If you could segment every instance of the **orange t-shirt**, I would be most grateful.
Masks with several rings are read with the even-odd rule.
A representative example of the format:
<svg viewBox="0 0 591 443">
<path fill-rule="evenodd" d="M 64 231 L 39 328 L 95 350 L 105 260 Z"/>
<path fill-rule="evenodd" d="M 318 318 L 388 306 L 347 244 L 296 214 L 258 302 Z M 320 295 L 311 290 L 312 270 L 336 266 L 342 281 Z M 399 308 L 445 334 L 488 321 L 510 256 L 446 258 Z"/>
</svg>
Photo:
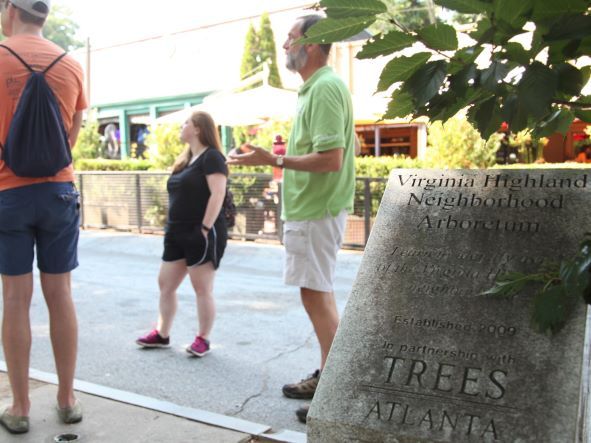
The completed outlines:
<svg viewBox="0 0 591 443">
<path fill-rule="evenodd" d="M 75 113 L 88 107 L 84 91 L 84 77 L 82 69 L 78 62 L 68 56 L 67 55 L 46 73 L 46 78 L 58 101 L 66 131 L 70 133 Z M 21 94 L 29 77 L 29 71 L 15 56 L 5 49 L 0 47 L 0 141 L 4 144 L 6 140 L 10 124 Z M 16 35 L 0 43 L 15 51 L 21 58 L 35 70 L 43 70 L 64 51 L 60 47 L 49 41 L 40 37 L 31 35 Z M 74 182 L 73 168 L 71 164 L 60 171 L 54 177 L 32 178 L 17 177 L 0 158 L 0 191 L 33 184 L 47 182 Z"/>
</svg>

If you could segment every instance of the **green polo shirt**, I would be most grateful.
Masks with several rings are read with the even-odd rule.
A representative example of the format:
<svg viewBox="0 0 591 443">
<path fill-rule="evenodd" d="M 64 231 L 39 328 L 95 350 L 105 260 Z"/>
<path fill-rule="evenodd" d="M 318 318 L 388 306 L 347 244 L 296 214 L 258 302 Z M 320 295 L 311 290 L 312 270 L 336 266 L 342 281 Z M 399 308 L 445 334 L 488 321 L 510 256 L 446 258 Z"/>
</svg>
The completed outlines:
<svg viewBox="0 0 591 443">
<path fill-rule="evenodd" d="M 336 172 L 319 173 L 307 172 L 285 169 L 283 175 L 283 204 L 282 219 L 288 221 L 312 220 L 324 218 L 328 215 L 335 216 L 344 208 L 352 213 L 355 187 L 354 152 L 354 127 L 351 97 L 346 86 L 330 67 L 323 67 L 316 71 L 300 88 L 298 96 L 297 111 L 288 143 L 287 156 L 298 156 L 340 148 L 344 149 L 342 169 Z"/>
</svg>

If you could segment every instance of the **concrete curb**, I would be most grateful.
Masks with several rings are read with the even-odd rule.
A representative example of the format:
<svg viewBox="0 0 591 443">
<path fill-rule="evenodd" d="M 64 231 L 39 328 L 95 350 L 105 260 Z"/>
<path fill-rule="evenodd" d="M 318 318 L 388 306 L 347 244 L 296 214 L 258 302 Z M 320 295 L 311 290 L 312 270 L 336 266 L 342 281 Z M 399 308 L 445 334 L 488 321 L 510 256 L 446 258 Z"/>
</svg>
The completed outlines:
<svg viewBox="0 0 591 443">
<path fill-rule="evenodd" d="M 269 441 L 289 443 L 306 443 L 306 435 L 299 432 L 284 430 L 274 432 L 270 426 L 193 408 L 185 407 L 148 397 L 79 380 L 74 380 L 74 390 L 87 394 L 171 415 L 208 425 L 243 433 Z M 58 383 L 56 374 L 30 369 L 28 378 L 45 383 L 54 385 Z M 7 372 L 6 363 L 0 360 L 0 371 Z"/>
</svg>

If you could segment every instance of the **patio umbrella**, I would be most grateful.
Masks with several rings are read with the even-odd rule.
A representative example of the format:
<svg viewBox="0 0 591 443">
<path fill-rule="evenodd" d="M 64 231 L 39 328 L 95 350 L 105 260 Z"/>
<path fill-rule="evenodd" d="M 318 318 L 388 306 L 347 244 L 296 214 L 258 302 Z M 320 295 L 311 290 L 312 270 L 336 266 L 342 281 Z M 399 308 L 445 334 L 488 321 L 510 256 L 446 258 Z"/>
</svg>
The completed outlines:
<svg viewBox="0 0 591 443">
<path fill-rule="evenodd" d="M 220 92 L 207 96 L 201 104 L 166 115 L 157 119 L 155 124 L 166 123 L 183 123 L 194 111 L 204 111 L 210 113 L 217 124 L 226 126 L 253 125 L 264 123 L 269 120 L 282 121 L 290 120 L 294 116 L 297 99 L 297 92 L 265 85 L 255 88 L 238 92 Z"/>
</svg>

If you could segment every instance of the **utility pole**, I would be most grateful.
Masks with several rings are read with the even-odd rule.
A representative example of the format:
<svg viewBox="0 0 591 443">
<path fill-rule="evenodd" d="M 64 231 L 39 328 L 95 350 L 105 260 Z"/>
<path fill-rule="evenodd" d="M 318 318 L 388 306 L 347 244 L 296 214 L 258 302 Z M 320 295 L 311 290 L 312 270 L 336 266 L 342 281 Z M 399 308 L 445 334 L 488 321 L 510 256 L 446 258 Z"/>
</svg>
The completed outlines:
<svg viewBox="0 0 591 443">
<path fill-rule="evenodd" d="M 91 99 L 91 50 L 90 37 L 87 37 L 86 42 L 86 92 L 87 102 L 90 107 Z"/>
</svg>

